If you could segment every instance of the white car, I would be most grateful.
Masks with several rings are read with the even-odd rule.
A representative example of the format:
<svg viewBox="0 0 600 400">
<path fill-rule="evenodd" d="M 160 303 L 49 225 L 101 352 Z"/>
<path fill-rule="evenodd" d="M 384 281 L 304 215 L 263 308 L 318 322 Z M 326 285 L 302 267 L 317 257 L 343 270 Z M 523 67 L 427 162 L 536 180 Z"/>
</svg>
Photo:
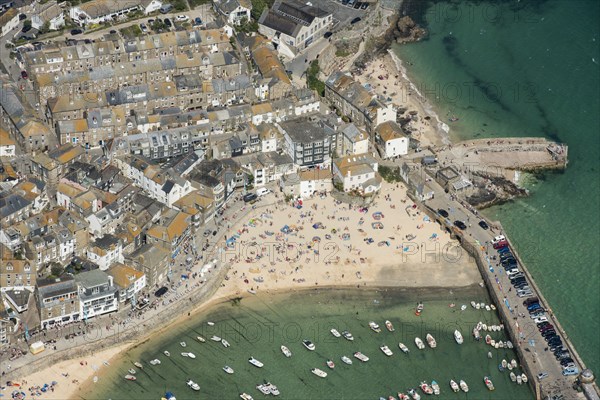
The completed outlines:
<svg viewBox="0 0 600 400">
<path fill-rule="evenodd" d="M 260 197 L 265 195 L 271 192 L 269 189 L 265 188 L 258 188 L 256 192 L 257 196 Z"/>
<path fill-rule="evenodd" d="M 512 277 L 510 276 L 515 275 L 521 272 L 520 271 L 520 270 L 516 268 L 512 269 L 508 271 L 507 272 L 507 276 Z"/>
<path fill-rule="evenodd" d="M 534 321 L 537 325 L 538 324 L 545 322 L 549 322 L 548 321 L 547 317 L 543 316 L 541 317 L 535 318 Z"/>
<path fill-rule="evenodd" d="M 179 15 L 176 17 L 176 21 L 180 22 L 184 22 L 189 20 L 189 17 L 186 15 Z"/>
<path fill-rule="evenodd" d="M 505 236 L 504 235 L 500 235 L 493 238 L 495 239 L 492 240 L 492 244 L 493 244 L 506 240 Z"/>
</svg>

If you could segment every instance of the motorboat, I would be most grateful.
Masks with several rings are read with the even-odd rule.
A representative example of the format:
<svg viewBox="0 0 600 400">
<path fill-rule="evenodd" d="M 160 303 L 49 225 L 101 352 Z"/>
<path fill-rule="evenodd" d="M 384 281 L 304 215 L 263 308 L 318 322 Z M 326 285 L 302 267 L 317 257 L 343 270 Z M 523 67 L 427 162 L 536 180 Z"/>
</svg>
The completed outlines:
<svg viewBox="0 0 600 400">
<path fill-rule="evenodd" d="M 372 320 L 369 324 L 370 329 L 377 333 L 381 332 L 381 330 L 378 324 L 373 321 Z"/>
<path fill-rule="evenodd" d="M 493 357 L 492 353 L 490 352 L 489 351 L 487 355 L 489 359 L 492 359 Z"/>
<path fill-rule="evenodd" d="M 485 340 L 486 344 L 490 345 L 492 341 L 492 339 L 490 335 L 486 335 L 485 338 Z"/>
<path fill-rule="evenodd" d="M 342 334 L 342 336 L 346 339 L 350 341 L 353 341 L 354 339 L 353 335 L 348 331 L 343 331 Z"/>
<path fill-rule="evenodd" d="M 409 350 L 407 346 L 400 342 L 399 344 L 399 348 L 400 348 L 402 352 L 407 353 L 409 353 Z"/>
<path fill-rule="evenodd" d="M 197 336 L 196 338 L 199 342 L 204 343 L 206 342 L 206 339 L 205 338 L 201 336 Z"/>
<path fill-rule="evenodd" d="M 327 377 L 327 373 L 326 372 L 321 370 L 317 368 L 313 368 L 312 370 L 311 368 L 311 372 L 317 376 L 323 378 Z"/>
<path fill-rule="evenodd" d="M 161 364 L 161 361 L 158 359 L 153 359 L 155 360 L 151 360 L 149 363 L 154 366 L 157 365 Z"/>
<path fill-rule="evenodd" d="M 459 330 L 455 330 L 454 333 L 454 337 L 456 341 L 458 344 L 462 344 L 464 341 L 463 337 Z"/>
<path fill-rule="evenodd" d="M 508 363 L 507 366 L 508 370 L 512 371 L 514 368 L 511 363 Z"/>
<path fill-rule="evenodd" d="M 513 349 L 514 347 L 513 343 L 511 341 L 507 341 L 506 343 L 506 347 L 509 349 Z"/>
<path fill-rule="evenodd" d="M 415 315 L 420 316 L 424 308 L 424 307 L 423 303 L 419 302 L 415 310 Z"/>
<path fill-rule="evenodd" d="M 383 345 L 381 346 L 380 347 L 381 351 L 388 357 L 393 355 L 393 353 L 387 345 Z"/>
<path fill-rule="evenodd" d="M 510 372 L 510 375 L 509 375 L 512 382 L 516 382 L 516 376 L 514 372 Z"/>
<path fill-rule="evenodd" d="M 469 391 L 469 388 L 467 384 L 464 380 L 460 380 L 459 385 L 462 391 L 466 393 Z"/>
<path fill-rule="evenodd" d="M 292 355 L 291 351 L 284 345 L 281 345 L 281 350 L 285 357 L 290 358 Z"/>
<path fill-rule="evenodd" d="M 409 396 L 403 393 L 399 392 L 398 393 L 398 399 L 401 400 L 409 400 L 410 398 Z"/>
<path fill-rule="evenodd" d="M 501 365 L 503 364 L 498 364 L 498 370 L 501 372 L 503 372 L 505 369 L 506 368 Z"/>
<path fill-rule="evenodd" d="M 253 357 L 250 357 L 248 361 L 249 361 L 249 363 L 259 368 L 261 368 L 265 365 L 264 364 Z"/>
<path fill-rule="evenodd" d="M 462 306 L 461 304 L 461 311 L 465 311 L 467 308 L 467 306 L 463 304 Z"/>
<path fill-rule="evenodd" d="M 392 321 L 386 320 L 385 323 L 387 329 L 391 332 L 395 331 L 395 329 L 392 323 L 390 322 Z"/>
<path fill-rule="evenodd" d="M 187 355 L 188 358 L 195 359 L 196 357 L 196 355 L 194 353 L 188 352 Z"/>
<path fill-rule="evenodd" d="M 210 321 L 209 321 L 206 323 L 210 326 L 214 326 L 216 324 L 214 322 Z"/>
<path fill-rule="evenodd" d="M 433 390 L 430 385 L 426 382 L 421 382 L 420 388 L 425 394 L 429 395 L 433 394 Z"/>
<path fill-rule="evenodd" d="M 415 340 L 415 344 L 419 350 L 420 348 L 421 350 L 425 348 L 425 346 L 422 340 L 418 337 L 416 337 Z"/>
<path fill-rule="evenodd" d="M 481 307 L 479 303 L 476 303 L 475 306 L 475 307 L 478 311 Z"/>
<path fill-rule="evenodd" d="M 486 311 L 490 311 L 491 309 L 489 305 L 485 305 L 485 307 Z"/>
<path fill-rule="evenodd" d="M 186 342 L 182 341 L 183 342 L 180 342 L 181 347 L 185 347 L 184 348 L 187 346 Z"/>
<path fill-rule="evenodd" d="M 490 304 L 490 307 L 492 311 L 495 311 L 496 310 L 496 306 L 492 304 Z"/>
<path fill-rule="evenodd" d="M 133 375 L 137 374 L 136 373 L 135 369 L 132 368 L 128 370 L 129 374 Z"/>
<path fill-rule="evenodd" d="M 522 376 L 520 375 L 516 375 L 516 380 L 517 384 L 521 385 L 522 383 Z"/>
<path fill-rule="evenodd" d="M 223 339 L 221 341 L 222 345 L 226 348 L 230 347 L 230 343 L 227 340 Z"/>
<path fill-rule="evenodd" d="M 143 365 L 139 362 L 134 362 L 133 364 L 137 367 L 141 369 L 143 369 Z"/>
<path fill-rule="evenodd" d="M 188 386 L 189 387 L 195 391 L 199 391 L 200 390 L 200 386 L 197 383 L 190 379 L 188 379 L 188 381 L 186 383 Z"/>
<path fill-rule="evenodd" d="M 275 396 L 277 396 L 280 394 L 280 390 L 279 392 L 278 387 L 269 382 L 265 382 L 265 384 L 264 385 L 269 389 L 271 394 Z"/>
<path fill-rule="evenodd" d="M 234 372 L 234 370 L 229 366 L 225 365 L 222 370 L 228 374 L 233 374 Z"/>
<path fill-rule="evenodd" d="M 222 338 L 219 337 L 215 335 L 213 335 L 210 339 L 213 341 L 217 342 L 221 342 Z"/>
<path fill-rule="evenodd" d="M 481 336 L 478 329 L 474 328 L 473 331 L 473 335 L 475 339 L 479 341 L 481 338 Z"/>
<path fill-rule="evenodd" d="M 470 303 L 473 308 L 476 308 L 476 303 L 473 301 L 470 302 Z"/>
<path fill-rule="evenodd" d="M 514 359 L 512 359 L 510 363 L 512 364 L 510 365 L 514 368 L 517 368 L 518 365 L 516 360 Z"/>
<path fill-rule="evenodd" d="M 428 344 L 432 349 L 437 347 L 437 343 L 436 341 L 432 335 L 428 333 L 426 337 Z"/>
<path fill-rule="evenodd" d="M 134 381 L 138 379 L 134 376 L 130 374 L 128 374 L 123 377 L 127 380 Z"/>
<path fill-rule="evenodd" d="M 302 342 L 305 347 L 306 348 L 311 351 L 314 351 L 316 347 L 315 346 L 310 340 L 304 339 Z"/>
<path fill-rule="evenodd" d="M 493 384 L 490 378 L 486 376 L 484 378 L 484 382 L 489 391 L 493 391 L 495 389 Z"/>
<path fill-rule="evenodd" d="M 522 373 L 521 375 L 523 383 L 527 383 L 528 382 L 528 378 L 525 373 Z"/>
<path fill-rule="evenodd" d="M 432 390 L 433 388 L 434 395 L 439 395 L 440 393 L 440 388 L 438 383 L 434 380 L 432 380 L 431 384 Z"/>
<path fill-rule="evenodd" d="M 264 384 L 260 384 L 256 386 L 256 387 L 259 391 L 265 395 L 267 395 L 271 394 L 271 389 L 265 385 Z"/>
<path fill-rule="evenodd" d="M 342 336 L 341 335 L 335 328 L 332 328 L 330 331 L 334 337 L 338 338 Z"/>
<path fill-rule="evenodd" d="M 170 357 L 170 352 L 166 350 L 163 352 L 167 357 Z"/>
<path fill-rule="evenodd" d="M 243 400 L 254 400 L 252 396 L 246 393 L 240 393 L 239 397 Z"/>
<path fill-rule="evenodd" d="M 355 352 L 353 356 L 362 362 L 366 362 L 370 360 L 369 359 L 367 356 L 360 352 Z"/>
<path fill-rule="evenodd" d="M 351 365 L 353 363 L 351 359 L 350 358 L 346 356 L 342 356 L 341 358 L 342 362 L 344 362 L 346 364 Z"/>
<path fill-rule="evenodd" d="M 480 308 L 484 308 L 485 307 L 485 303 L 481 302 L 483 303 L 480 303 Z"/>
<path fill-rule="evenodd" d="M 460 391 L 459 385 L 453 380 L 450 380 L 450 386 L 452 390 L 456 393 Z"/>
<path fill-rule="evenodd" d="M 331 360 L 327 360 L 326 365 L 329 367 L 327 368 L 334 369 L 335 367 L 335 363 Z"/>
<path fill-rule="evenodd" d="M 412 398 L 414 400 L 420 400 L 421 397 L 420 396 L 415 389 L 410 389 L 409 388 L 408 393 Z"/>
<path fill-rule="evenodd" d="M 488 327 L 485 323 L 481 325 L 481 329 L 485 331 L 489 330 L 488 329 Z"/>
<path fill-rule="evenodd" d="M 507 368 L 508 364 L 507 360 L 505 359 L 504 358 L 501 362 L 501 366 L 505 369 Z"/>
</svg>

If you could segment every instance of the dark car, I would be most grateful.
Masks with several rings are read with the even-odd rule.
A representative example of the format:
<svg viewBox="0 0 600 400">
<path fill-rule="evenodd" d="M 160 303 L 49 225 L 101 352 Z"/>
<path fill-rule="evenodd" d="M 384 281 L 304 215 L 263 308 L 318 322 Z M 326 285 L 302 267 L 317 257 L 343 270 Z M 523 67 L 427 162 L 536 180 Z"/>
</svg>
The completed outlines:
<svg viewBox="0 0 600 400">
<path fill-rule="evenodd" d="M 111 34 L 115 34 L 118 32 L 115 30 L 110 30 L 109 33 Z"/>
<path fill-rule="evenodd" d="M 160 297 L 164 295 L 168 290 L 168 288 L 163 286 L 155 292 L 155 296 L 158 297 Z"/>
<path fill-rule="evenodd" d="M 202 23 L 202 21 L 200 17 L 196 17 L 194 20 L 194 25 L 201 25 Z"/>
<path fill-rule="evenodd" d="M 481 220 L 479 223 L 479 225 L 482 229 L 486 230 L 490 228 L 489 227 L 487 223 L 485 221 Z"/>
<path fill-rule="evenodd" d="M 539 305 L 539 299 L 537 297 L 533 297 L 528 299 L 522 302 L 524 306 L 529 306 L 533 304 L 538 303 Z"/>
<path fill-rule="evenodd" d="M 165 18 L 163 22 L 165 23 L 165 25 L 169 27 L 170 29 L 173 25 L 169 18 Z"/>
<path fill-rule="evenodd" d="M 326 38 L 326 39 L 332 36 L 333 34 L 333 33 L 329 31 L 324 34 L 324 38 Z"/>
<path fill-rule="evenodd" d="M 79 29 L 72 29 L 70 32 L 71 35 L 78 35 L 83 33 L 83 30 Z"/>
<path fill-rule="evenodd" d="M 565 366 L 566 365 L 574 362 L 575 361 L 571 358 L 567 358 L 560 361 L 561 366 Z"/>
<path fill-rule="evenodd" d="M 449 214 L 445 209 L 438 209 L 437 211 L 439 215 L 445 218 L 448 218 Z"/>
<path fill-rule="evenodd" d="M 465 230 L 467 227 L 465 223 L 461 221 L 457 220 L 458 221 L 454 221 L 454 225 L 460 229 L 463 230 Z"/>
<path fill-rule="evenodd" d="M 368 8 L 369 4 L 370 3 L 365 3 L 367 2 L 361 4 L 361 8 L 362 10 L 366 10 Z"/>
<path fill-rule="evenodd" d="M 361 21 L 361 18 L 359 17 L 354 18 L 351 22 L 351 24 L 355 24 Z"/>
<path fill-rule="evenodd" d="M 24 79 L 28 79 L 28 73 L 24 70 L 22 70 L 21 73 L 21 77 Z"/>
<path fill-rule="evenodd" d="M 243 196 L 244 203 L 245 202 L 247 203 L 253 201 L 257 199 L 257 195 L 254 193 L 250 193 Z"/>
<path fill-rule="evenodd" d="M 19 21 L 25 20 L 27 18 L 26 14 L 20 14 L 19 17 Z"/>
<path fill-rule="evenodd" d="M 31 30 L 32 28 L 32 26 L 28 25 L 25 26 L 24 25 L 21 31 L 24 33 L 25 33 Z"/>
</svg>

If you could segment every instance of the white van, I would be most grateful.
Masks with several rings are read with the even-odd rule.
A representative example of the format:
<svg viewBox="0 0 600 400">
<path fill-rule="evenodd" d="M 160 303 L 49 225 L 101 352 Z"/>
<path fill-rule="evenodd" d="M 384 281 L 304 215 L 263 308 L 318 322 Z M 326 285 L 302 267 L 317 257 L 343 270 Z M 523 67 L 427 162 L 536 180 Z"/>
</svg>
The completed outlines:
<svg viewBox="0 0 600 400">
<path fill-rule="evenodd" d="M 258 188 L 256 192 L 257 196 L 260 197 L 265 195 L 271 192 L 269 189 L 265 188 Z"/>
</svg>

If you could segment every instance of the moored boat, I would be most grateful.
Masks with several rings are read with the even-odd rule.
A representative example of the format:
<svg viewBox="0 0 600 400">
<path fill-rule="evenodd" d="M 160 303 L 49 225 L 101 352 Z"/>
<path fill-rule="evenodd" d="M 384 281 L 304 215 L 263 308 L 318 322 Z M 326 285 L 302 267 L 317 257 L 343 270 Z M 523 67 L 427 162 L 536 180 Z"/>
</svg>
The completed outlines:
<svg viewBox="0 0 600 400">
<path fill-rule="evenodd" d="M 527 383 L 528 381 L 528 379 L 525 373 L 522 373 L 521 375 L 523 383 Z"/>
<path fill-rule="evenodd" d="M 426 337 L 428 344 L 432 349 L 437 347 L 437 343 L 435 339 L 432 335 L 428 333 Z"/>
<path fill-rule="evenodd" d="M 415 310 L 415 315 L 420 316 L 424 308 L 424 306 L 422 302 L 419 302 Z"/>
<path fill-rule="evenodd" d="M 511 341 L 507 341 L 506 343 L 506 347 L 509 349 L 513 349 L 514 347 L 512 342 Z"/>
<path fill-rule="evenodd" d="M 157 365 L 161 364 L 161 361 L 158 359 L 154 359 L 149 362 L 149 363 L 154 366 Z"/>
<path fill-rule="evenodd" d="M 493 357 L 492 353 L 490 352 L 489 351 L 487 355 L 489 359 L 492 359 Z"/>
<path fill-rule="evenodd" d="M 261 368 L 265 365 L 263 363 L 253 357 L 250 357 L 248 361 L 249 361 L 249 363 L 259 368 Z"/>
<path fill-rule="evenodd" d="M 210 326 L 214 326 L 216 324 L 214 322 L 210 321 L 209 321 L 206 323 Z"/>
<path fill-rule="evenodd" d="M 478 329 L 474 328 L 473 331 L 473 335 L 475 339 L 479 341 L 481 338 L 481 336 Z"/>
<path fill-rule="evenodd" d="M 506 369 L 508 364 L 507 360 L 505 359 L 504 358 L 501 362 L 501 366 Z"/>
<path fill-rule="evenodd" d="M 341 337 L 341 334 L 334 328 L 333 327 L 330 331 L 334 337 L 338 337 L 337 338 Z"/>
<path fill-rule="evenodd" d="M 344 338 L 350 341 L 353 341 L 354 339 L 353 335 L 348 331 L 343 331 L 342 334 Z"/>
<path fill-rule="evenodd" d="M 396 394 L 398 395 L 398 399 L 401 400 L 409 400 L 410 398 L 409 396 L 403 393 L 399 392 Z"/>
<path fill-rule="evenodd" d="M 354 357 L 358 359 L 362 362 L 366 362 L 370 360 L 369 359 L 367 356 L 360 352 L 355 352 L 354 355 Z"/>
<path fill-rule="evenodd" d="M 455 393 L 460 391 L 459 385 L 453 380 L 450 380 L 450 386 L 451 388 Z"/>
<path fill-rule="evenodd" d="M 460 380 L 459 385 L 462 391 L 466 393 L 469 391 L 469 388 L 467 384 L 464 380 Z"/>
<path fill-rule="evenodd" d="M 210 339 L 213 341 L 217 342 L 221 342 L 222 338 L 218 337 L 220 336 L 213 335 Z"/>
<path fill-rule="evenodd" d="M 206 342 L 205 338 L 201 336 L 197 336 L 197 340 L 202 343 L 205 343 Z"/>
<path fill-rule="evenodd" d="M 288 358 L 290 358 L 292 355 L 291 351 L 284 345 L 281 345 L 281 350 L 284 355 Z"/>
<path fill-rule="evenodd" d="M 385 324 L 387 329 L 391 332 L 395 331 L 395 329 L 391 321 L 387 320 L 386 319 Z"/>
<path fill-rule="evenodd" d="M 134 362 L 133 364 L 137 367 L 141 369 L 143 369 L 143 365 L 139 362 Z"/>
<path fill-rule="evenodd" d="M 385 355 L 388 356 L 388 357 L 393 355 L 393 353 L 387 345 L 383 345 L 379 347 Z"/>
<path fill-rule="evenodd" d="M 163 352 L 167 357 L 170 357 L 170 352 L 166 350 Z"/>
<path fill-rule="evenodd" d="M 135 381 L 137 378 L 134 376 L 130 374 L 125 375 L 124 377 L 126 380 Z"/>
<path fill-rule="evenodd" d="M 476 303 L 475 306 L 475 307 L 478 311 L 481 307 L 479 303 Z"/>
<path fill-rule="evenodd" d="M 421 382 L 420 387 L 424 394 L 430 395 L 433 394 L 433 390 L 430 385 L 426 382 Z"/>
<path fill-rule="evenodd" d="M 327 359 L 326 364 L 328 367 L 328 368 L 333 369 L 335 368 L 335 364 L 332 360 L 328 360 Z"/>
<path fill-rule="evenodd" d="M 432 379 L 431 386 L 433 390 L 434 395 L 439 395 L 440 393 L 440 388 L 438 383 L 434 380 L 433 381 Z"/>
<path fill-rule="evenodd" d="M 485 338 L 485 340 L 486 344 L 490 345 L 493 339 L 492 339 L 490 335 L 486 335 Z"/>
<path fill-rule="evenodd" d="M 225 348 L 231 347 L 230 346 L 230 344 L 227 340 L 223 339 L 222 338 L 221 343 Z"/>
<path fill-rule="evenodd" d="M 410 389 L 409 388 L 408 393 L 412 398 L 414 400 L 420 400 L 421 397 L 420 396 L 415 389 Z"/>
<path fill-rule="evenodd" d="M 517 368 L 518 365 L 516 360 L 514 359 L 512 359 L 511 362 L 511 364 L 513 368 Z"/>
<path fill-rule="evenodd" d="M 183 342 L 180 342 L 181 347 L 185 347 L 184 348 L 187 346 L 186 342 L 182 341 Z"/>
<path fill-rule="evenodd" d="M 190 352 L 188 352 L 187 355 L 189 358 L 194 359 L 196 358 L 195 354 Z"/>
<path fill-rule="evenodd" d="M 418 337 L 416 337 L 415 340 L 415 344 L 419 350 L 420 348 L 421 350 L 425 348 L 425 346 L 422 340 Z"/>
<path fill-rule="evenodd" d="M 234 370 L 229 366 L 225 365 L 222 370 L 228 374 L 233 374 L 234 372 Z"/>
<path fill-rule="evenodd" d="M 136 373 L 135 369 L 132 368 L 128 370 L 129 374 L 133 375 L 137 374 Z"/>
<path fill-rule="evenodd" d="M 304 339 L 302 342 L 305 347 L 306 348 L 311 351 L 314 351 L 316 347 L 315 346 L 310 340 Z"/>
<path fill-rule="evenodd" d="M 200 386 L 197 383 L 190 379 L 188 379 L 188 381 L 186 383 L 191 389 L 195 391 L 199 391 L 200 390 Z"/>
<path fill-rule="evenodd" d="M 462 344 L 464 340 L 462 335 L 459 330 L 455 330 L 454 332 L 454 336 L 456 341 L 458 344 Z"/>
<path fill-rule="evenodd" d="M 405 353 L 409 353 L 409 348 L 408 350 L 407 346 L 400 342 L 399 344 L 399 348 Z"/>
<path fill-rule="evenodd" d="M 271 394 L 275 396 L 277 396 L 280 394 L 280 390 L 279 392 L 278 387 L 269 382 L 265 382 L 265 386 L 269 389 Z"/>
<path fill-rule="evenodd" d="M 509 375 L 512 382 L 516 382 L 516 378 L 517 379 L 515 374 L 514 372 L 510 372 L 510 375 Z"/>
<path fill-rule="evenodd" d="M 263 384 L 260 384 L 255 387 L 259 390 L 259 391 L 265 395 L 267 395 L 271 394 L 271 390 L 270 388 Z"/>
<path fill-rule="evenodd" d="M 243 400 L 254 400 L 252 396 L 246 393 L 240 393 L 239 397 Z"/>
<path fill-rule="evenodd" d="M 323 378 L 327 377 L 327 373 L 326 372 L 321 370 L 317 368 L 313 368 L 312 370 L 311 368 L 311 372 L 317 376 Z"/>
<path fill-rule="evenodd" d="M 346 356 L 342 356 L 341 359 L 345 364 L 351 365 L 353 363 L 351 359 L 350 358 Z"/>
<path fill-rule="evenodd" d="M 369 324 L 370 329 L 377 333 L 381 332 L 381 330 L 378 324 L 373 321 L 370 321 Z"/>
<path fill-rule="evenodd" d="M 493 384 L 490 378 L 486 376 L 484 378 L 484 382 L 489 391 L 493 391 L 495 389 Z"/>
<path fill-rule="evenodd" d="M 473 308 L 476 308 L 476 303 L 473 301 L 470 302 L 470 303 Z"/>
</svg>

